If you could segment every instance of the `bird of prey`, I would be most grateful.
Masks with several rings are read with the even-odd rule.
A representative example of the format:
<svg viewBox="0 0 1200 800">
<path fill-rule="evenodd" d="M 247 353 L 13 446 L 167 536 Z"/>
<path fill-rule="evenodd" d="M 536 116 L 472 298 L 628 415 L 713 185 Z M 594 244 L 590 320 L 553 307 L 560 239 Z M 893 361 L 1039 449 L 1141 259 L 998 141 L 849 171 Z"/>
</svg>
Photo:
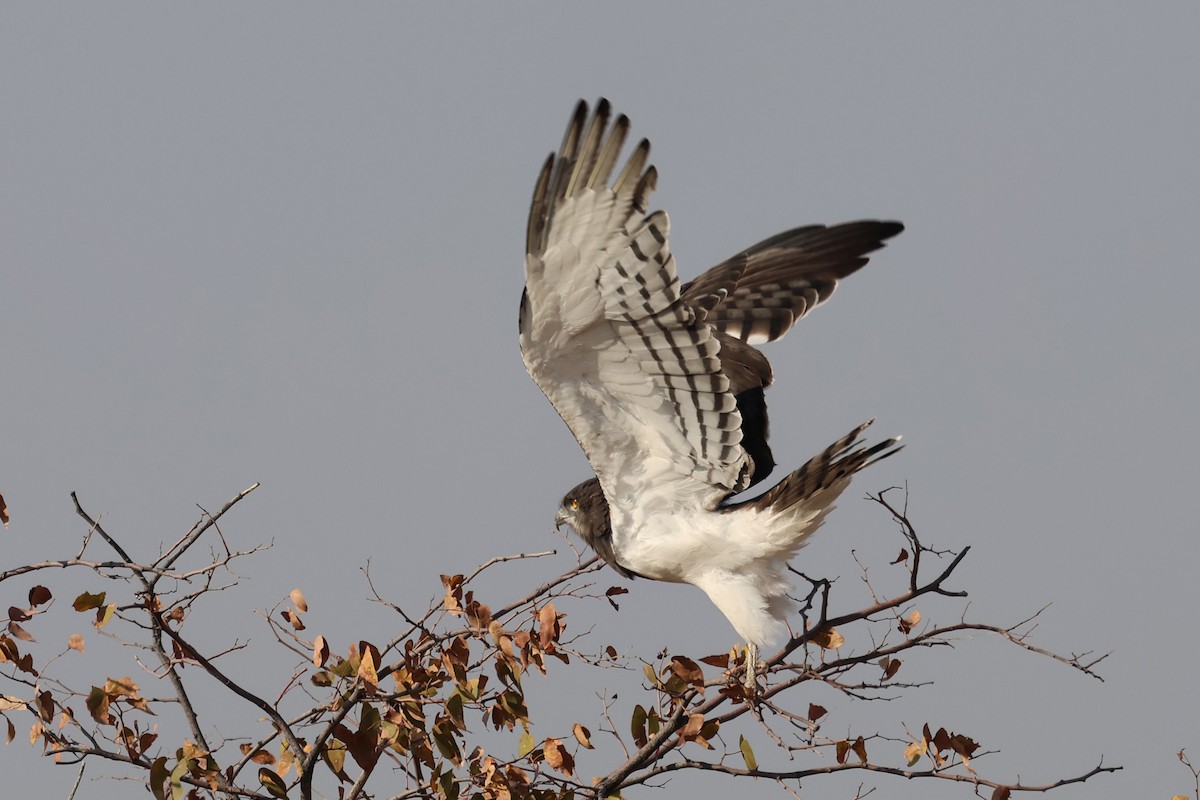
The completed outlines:
<svg viewBox="0 0 1200 800">
<path fill-rule="evenodd" d="M 524 287 L 519 316 L 520 348 L 525 366 L 583 448 L 596 476 L 566 494 L 555 521 L 569 525 L 622 576 L 693 584 L 704 591 L 748 645 L 746 687 L 753 687 L 755 652 L 789 634 L 787 563 L 821 524 L 854 473 L 900 450 L 895 438 L 867 447 L 862 437 L 870 422 L 860 425 L 764 493 L 749 499 L 731 499 L 765 479 L 773 467 L 763 392 L 773 379 L 770 363 L 753 345 L 780 339 L 799 318 L 831 296 L 839 281 L 866 264 L 868 254 L 904 229 L 899 222 L 872 221 L 799 227 L 764 240 L 681 286 L 668 245 L 669 222 L 665 211 L 647 212 L 647 200 L 657 181 L 656 169 L 647 165 L 649 142 L 642 139 L 612 180 L 630 125 L 623 114 L 613 121 L 609 103 L 601 98 L 590 117 L 586 102 L 578 103 L 558 153 L 549 155 L 536 182 L 528 224 Z"/>
</svg>

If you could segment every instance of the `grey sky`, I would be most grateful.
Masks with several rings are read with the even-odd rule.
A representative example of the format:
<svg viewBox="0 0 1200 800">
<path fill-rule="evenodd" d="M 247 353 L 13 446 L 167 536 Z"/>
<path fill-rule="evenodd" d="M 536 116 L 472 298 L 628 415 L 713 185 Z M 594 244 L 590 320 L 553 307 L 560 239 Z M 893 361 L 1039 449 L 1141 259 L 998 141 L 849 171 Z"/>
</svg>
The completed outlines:
<svg viewBox="0 0 1200 800">
<path fill-rule="evenodd" d="M 608 97 L 653 144 L 660 180 L 654 204 L 671 212 L 673 250 L 685 279 L 759 239 L 796 224 L 874 217 L 901 219 L 909 229 L 769 353 L 776 370 L 772 439 L 782 475 L 863 419 L 878 416 L 877 434 L 904 433 L 907 450 L 864 474 L 799 562 L 861 596 L 850 548 L 879 561 L 900 544 L 887 519 L 858 496 L 907 481 L 913 519 L 930 543 L 973 548 L 959 575 L 976 619 L 1011 623 L 1050 602 L 1035 643 L 1060 651 L 1111 650 L 1102 685 L 1049 661 L 977 640 L 919 665 L 936 684 L 899 703 L 857 711 L 893 736 L 927 721 L 966 731 L 995 749 L 990 771 L 1039 781 L 1088 770 L 1102 754 L 1126 771 L 1054 797 L 1169 797 L 1190 787 L 1175 751 L 1200 752 L 1195 692 L 1198 531 L 1195 509 L 1200 281 L 1190 234 L 1200 218 L 1199 6 L 1074 4 L 755 5 L 743 8 L 608 4 L 602 7 L 222 4 L 9 4 L 0 15 L 0 341 L 4 353 L 0 485 L 14 518 L 0 538 L 2 566 L 69 554 L 83 532 L 67 497 L 71 490 L 118 535 L 149 552 L 254 480 L 264 483 L 226 525 L 241 541 L 276 541 L 226 608 L 213 642 L 236 633 L 271 647 L 250 607 L 265 608 L 300 585 L 330 627 L 361 615 L 364 635 L 395 623 L 368 603 L 360 568 L 368 558 L 396 601 L 419 606 L 438 591 L 437 573 L 463 571 L 491 555 L 556 547 L 550 519 L 561 493 L 588 474 L 581 451 L 522 369 L 515 340 L 525 216 L 534 178 L 578 98 Z M 698 655 L 727 649 L 736 635 L 696 590 L 637 581 L 618 613 L 595 613 L 596 638 L 649 656 L 662 647 Z M 0 752 L 5 783 L 64 797 L 75 774 L 37 759 L 21 738 Z M 85 782 L 79 798 L 130 797 L 135 783 Z M 933 797 L 930 787 L 880 782 L 882 797 Z M 566 561 L 514 569 L 514 582 L 561 571 Z M 599 706 L 584 687 L 576 718 L 594 716 Z M 0 599 L 17 605 L 27 584 L 0 586 Z M 51 577 L 64 595 L 84 575 Z"/>
</svg>

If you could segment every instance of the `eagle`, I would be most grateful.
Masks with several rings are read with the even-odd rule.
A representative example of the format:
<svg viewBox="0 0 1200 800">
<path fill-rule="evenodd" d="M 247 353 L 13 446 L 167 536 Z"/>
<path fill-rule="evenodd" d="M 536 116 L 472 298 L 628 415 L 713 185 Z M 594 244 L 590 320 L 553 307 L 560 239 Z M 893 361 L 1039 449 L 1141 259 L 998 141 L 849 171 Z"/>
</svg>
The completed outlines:
<svg viewBox="0 0 1200 800">
<path fill-rule="evenodd" d="M 764 480 L 773 469 L 764 392 L 774 379 L 770 364 L 755 345 L 779 339 L 806 313 L 829 298 L 840 280 L 867 264 L 867 256 L 904 229 L 899 222 L 870 220 L 793 228 L 751 246 L 682 286 L 668 245 L 669 223 L 665 211 L 647 212 L 647 201 L 657 182 L 656 168 L 647 164 L 650 144 L 643 138 L 612 179 L 631 124 L 624 114 L 613 120 L 610 104 L 602 98 L 591 114 L 585 100 L 578 103 L 557 153 L 551 153 L 537 178 L 528 219 L 524 290 L 519 311 L 519 340 L 524 366 L 581 445 L 596 475 L 565 494 L 554 521 L 569 525 L 605 562 L 623 576 L 692 584 L 704 592 L 747 643 L 746 688 L 754 689 L 756 651 L 789 635 L 787 564 L 826 517 L 856 472 L 899 451 L 899 436 L 868 446 L 863 437 L 871 421 L 858 426 L 763 494 L 745 499 L 737 496 Z"/>
</svg>

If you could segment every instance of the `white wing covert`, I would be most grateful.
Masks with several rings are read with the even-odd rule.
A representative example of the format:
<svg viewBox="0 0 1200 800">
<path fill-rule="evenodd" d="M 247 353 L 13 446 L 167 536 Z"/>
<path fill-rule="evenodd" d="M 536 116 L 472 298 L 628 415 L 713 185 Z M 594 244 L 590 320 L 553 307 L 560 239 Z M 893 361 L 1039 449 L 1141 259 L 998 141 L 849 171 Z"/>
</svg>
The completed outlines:
<svg viewBox="0 0 1200 800">
<path fill-rule="evenodd" d="M 741 419 L 719 357 L 720 341 L 699 313 L 680 297 L 680 286 L 668 244 L 669 222 L 663 211 L 646 216 L 646 200 L 656 181 L 655 168 L 645 166 L 650 144 L 642 140 L 611 187 L 608 183 L 629 127 L 622 115 L 607 132 L 610 107 L 602 99 L 589 123 L 586 103 L 579 103 L 558 155 L 547 160 L 535 188 L 528 229 L 525 294 L 522 301 L 520 328 L 522 355 L 527 368 L 582 446 L 610 500 L 637 497 L 644 508 L 647 487 L 670 482 L 669 490 L 656 494 L 666 500 L 698 502 L 711 508 L 747 484 L 753 465 L 741 442 Z"/>
</svg>

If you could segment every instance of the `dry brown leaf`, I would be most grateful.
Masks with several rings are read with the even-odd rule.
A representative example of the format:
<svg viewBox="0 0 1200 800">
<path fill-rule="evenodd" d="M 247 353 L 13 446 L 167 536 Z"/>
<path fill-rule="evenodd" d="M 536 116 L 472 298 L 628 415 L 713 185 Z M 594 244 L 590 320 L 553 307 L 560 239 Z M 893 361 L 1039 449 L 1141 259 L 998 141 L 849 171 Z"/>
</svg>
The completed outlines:
<svg viewBox="0 0 1200 800">
<path fill-rule="evenodd" d="M 921 620 L 921 611 L 914 609 L 901 618 L 898 625 L 899 630 L 903 633 L 907 634 L 912 631 Z"/>
<path fill-rule="evenodd" d="M 312 662 L 319 668 L 323 666 L 328 660 L 330 653 L 330 649 L 328 644 L 323 635 L 319 635 L 314 639 Z"/>
<path fill-rule="evenodd" d="M 841 647 L 845 641 L 843 636 L 833 628 L 826 628 L 811 637 L 813 642 L 823 649 L 837 649 Z"/>
<path fill-rule="evenodd" d="M 562 746 L 561 739 L 549 738 L 544 743 L 543 750 L 546 761 L 551 767 L 569 777 L 574 774 L 574 757 Z"/>
<path fill-rule="evenodd" d="M 553 603 L 547 603 L 539 612 L 539 646 L 544 651 L 549 650 L 552 644 L 558 641 L 561 628 L 556 610 Z"/>
<path fill-rule="evenodd" d="M 10 621 L 7 626 L 7 630 L 16 638 L 28 642 L 36 642 L 35 638 L 14 621 Z"/>
<path fill-rule="evenodd" d="M 28 598 L 31 608 L 48 603 L 52 598 L 52 594 L 47 587 L 40 585 L 36 585 L 29 590 Z"/>
<path fill-rule="evenodd" d="M 76 633 L 69 635 L 68 644 L 69 649 L 75 650 L 81 653 L 86 652 L 84 638 L 81 634 Z"/>
<path fill-rule="evenodd" d="M 8 508 L 4 500 L 2 495 L 0 495 L 0 521 L 6 529 L 8 527 L 9 519 L 9 515 Z"/>
<path fill-rule="evenodd" d="M 378 651 L 371 645 L 364 647 L 361 654 L 358 672 L 358 677 L 366 687 L 368 694 L 374 694 L 376 688 L 378 683 L 377 666 L 375 659 L 378 658 Z"/>
<path fill-rule="evenodd" d="M 308 607 L 304 595 L 299 588 L 295 588 L 289 593 L 290 598 L 298 611 L 303 612 L 308 612 Z"/>
<path fill-rule="evenodd" d="M 704 676 L 700 667 L 692 660 L 683 656 L 673 656 L 668 665 L 671 672 L 685 682 L 697 688 L 702 690 L 704 685 Z"/>
<path fill-rule="evenodd" d="M 819 705 L 810 703 L 808 709 L 808 719 L 813 722 L 815 722 L 825 715 L 827 714 L 827 709 Z"/>
<path fill-rule="evenodd" d="M 0 711 L 15 710 L 23 710 L 28 707 L 27 703 L 20 698 L 9 695 L 0 695 Z"/>
<path fill-rule="evenodd" d="M 455 616 L 459 616 L 463 613 L 462 600 L 462 585 L 464 581 L 464 576 L 459 574 L 451 576 L 447 575 L 441 575 L 440 578 L 446 590 L 444 600 L 444 605 L 448 612 Z"/>
<path fill-rule="evenodd" d="M 590 732 L 588 728 L 576 722 L 573 727 L 573 734 L 580 745 L 587 749 L 595 749 L 590 741 Z"/>
<path fill-rule="evenodd" d="M 284 610 L 280 612 L 282 617 L 289 622 L 295 631 L 305 630 L 305 626 L 302 621 L 299 615 L 289 610 Z"/>
</svg>

